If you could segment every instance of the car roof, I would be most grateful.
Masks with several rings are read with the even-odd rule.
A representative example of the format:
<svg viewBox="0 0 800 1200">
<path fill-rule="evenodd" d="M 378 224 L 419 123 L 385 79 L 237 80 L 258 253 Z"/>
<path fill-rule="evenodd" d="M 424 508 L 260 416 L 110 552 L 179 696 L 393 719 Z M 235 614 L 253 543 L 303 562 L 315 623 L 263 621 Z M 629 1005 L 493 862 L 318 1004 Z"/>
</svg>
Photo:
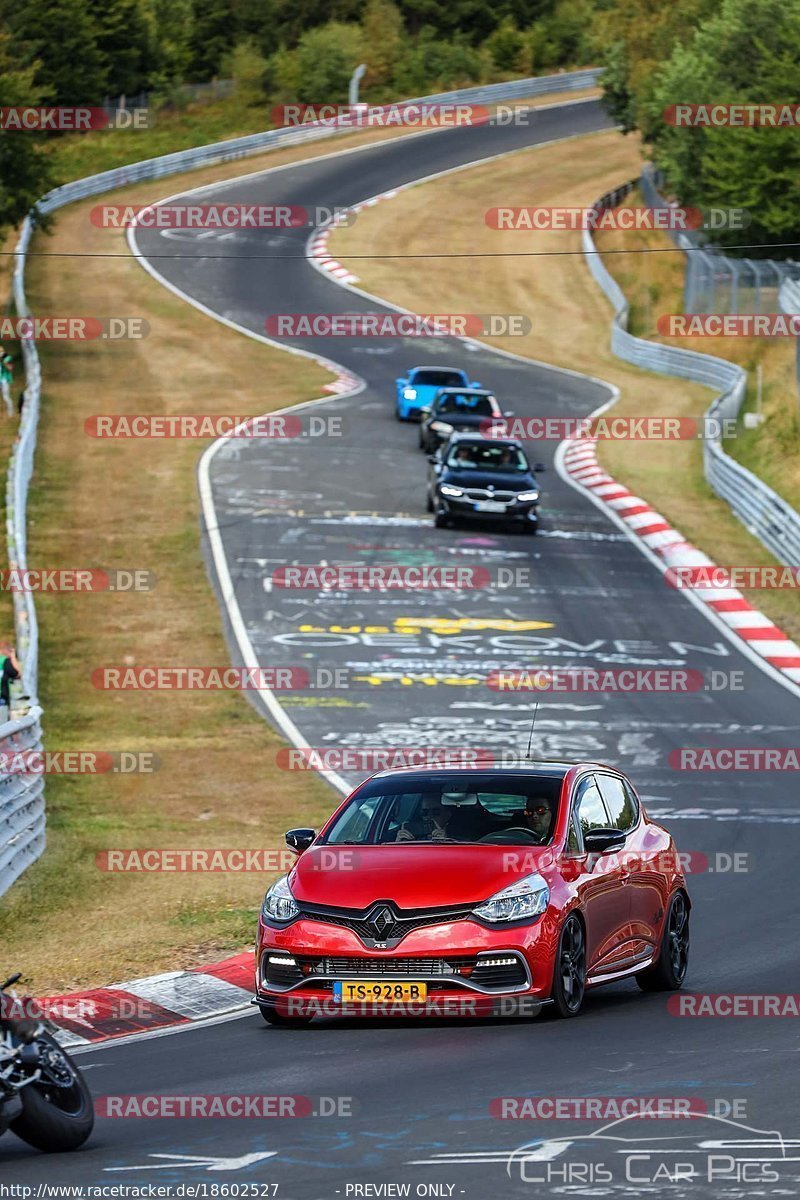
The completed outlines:
<svg viewBox="0 0 800 1200">
<path fill-rule="evenodd" d="M 493 437 L 489 438 L 473 432 L 465 431 L 453 432 L 445 445 L 450 446 L 457 443 L 465 443 L 509 447 L 524 450 L 520 440 L 512 437 L 505 438 Z"/>
<path fill-rule="evenodd" d="M 457 372 L 468 378 L 468 373 L 465 369 L 449 366 L 443 366 L 439 364 L 423 364 L 409 368 L 409 373 L 422 370 L 432 370 L 444 372 Z"/>
<path fill-rule="evenodd" d="M 433 775 L 473 774 L 498 775 L 509 777 L 539 778 L 556 776 L 563 779 L 569 772 L 578 769 L 598 769 L 620 773 L 617 768 L 597 762 L 577 760 L 532 760 L 521 757 L 511 762 L 496 763 L 488 759 L 484 769 L 479 762 L 462 767 L 455 766 L 437 765 L 421 768 L 417 766 L 390 768 L 377 772 L 371 776 L 369 781 L 399 777 L 407 778 L 411 783 L 416 779 L 428 779 Z"/>
<path fill-rule="evenodd" d="M 487 395 L 494 396 L 495 393 L 490 389 L 484 388 L 476 388 L 461 386 L 448 386 L 439 389 L 439 394 L 451 393 L 477 395 Z"/>
</svg>

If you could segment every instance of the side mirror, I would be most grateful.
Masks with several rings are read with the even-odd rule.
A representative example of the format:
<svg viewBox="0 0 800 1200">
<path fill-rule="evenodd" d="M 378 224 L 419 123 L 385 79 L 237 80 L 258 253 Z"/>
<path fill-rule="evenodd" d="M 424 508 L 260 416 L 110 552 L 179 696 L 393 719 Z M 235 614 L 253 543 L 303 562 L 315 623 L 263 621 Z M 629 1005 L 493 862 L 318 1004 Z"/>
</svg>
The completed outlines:
<svg viewBox="0 0 800 1200">
<path fill-rule="evenodd" d="M 546 469 L 543 463 L 540 462 L 535 464 L 534 469 L 534 473 L 543 473 Z"/>
<path fill-rule="evenodd" d="M 428 418 L 431 414 L 432 410 L 429 406 L 422 406 L 419 411 L 420 415 L 420 419 L 423 421 Z"/>
<path fill-rule="evenodd" d="M 298 828 L 287 831 L 285 835 L 285 841 L 288 847 L 296 853 L 301 854 L 310 847 L 316 837 L 316 830 L 309 828 Z"/>
<path fill-rule="evenodd" d="M 515 415 L 513 411 L 511 410 L 504 410 L 502 414 L 505 417 L 511 417 Z"/>
<path fill-rule="evenodd" d="M 473 389 L 481 389 L 481 384 L 477 381 L 472 380 L 467 384 L 468 388 Z"/>
<path fill-rule="evenodd" d="M 590 853 L 605 854 L 614 852 L 624 847 L 626 839 L 625 833 L 615 829 L 599 828 L 586 832 L 583 839 L 585 850 Z"/>
<path fill-rule="evenodd" d="M 428 462 L 435 465 L 439 462 L 439 457 L 435 454 L 431 454 L 427 456 Z"/>
</svg>

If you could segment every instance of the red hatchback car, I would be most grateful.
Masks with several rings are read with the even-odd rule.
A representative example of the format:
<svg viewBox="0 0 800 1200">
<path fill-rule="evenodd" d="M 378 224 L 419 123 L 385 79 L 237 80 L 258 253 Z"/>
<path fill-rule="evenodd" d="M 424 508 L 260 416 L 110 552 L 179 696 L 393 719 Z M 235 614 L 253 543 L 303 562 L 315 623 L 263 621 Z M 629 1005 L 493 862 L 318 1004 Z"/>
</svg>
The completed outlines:
<svg viewBox="0 0 800 1200">
<path fill-rule="evenodd" d="M 665 829 L 649 820 L 631 783 L 616 769 L 596 763 L 529 762 L 486 769 L 413 768 L 380 772 L 356 788 L 319 832 L 299 828 L 286 834 L 287 843 L 299 856 L 293 869 L 269 888 L 261 908 L 256 955 L 256 1003 L 268 1024 L 305 1024 L 317 1015 L 436 1015 L 531 1014 L 543 1006 L 561 1018 L 578 1015 L 586 989 L 633 975 L 644 990 L 680 989 L 688 967 L 690 902 L 672 838 Z"/>
</svg>

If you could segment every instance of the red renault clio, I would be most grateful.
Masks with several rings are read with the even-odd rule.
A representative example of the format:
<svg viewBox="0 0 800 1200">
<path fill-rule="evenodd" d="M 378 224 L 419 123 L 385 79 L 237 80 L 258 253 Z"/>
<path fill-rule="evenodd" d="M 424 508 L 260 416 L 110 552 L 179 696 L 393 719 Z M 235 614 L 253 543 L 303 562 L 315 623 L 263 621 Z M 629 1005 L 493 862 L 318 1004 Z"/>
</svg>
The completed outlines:
<svg viewBox="0 0 800 1200">
<path fill-rule="evenodd" d="M 688 963 L 690 901 L 672 837 L 648 818 L 632 784 L 617 770 L 597 763 L 526 762 L 485 769 L 413 768 L 380 772 L 356 788 L 321 830 L 294 829 L 285 838 L 298 857 L 292 871 L 271 885 L 262 904 L 256 954 L 256 1004 L 270 1025 L 300 1025 L 319 1015 L 440 1015 L 531 1014 L 544 1007 L 560 1018 L 579 1014 L 586 989 L 633 975 L 644 990 L 680 989 Z"/>
</svg>

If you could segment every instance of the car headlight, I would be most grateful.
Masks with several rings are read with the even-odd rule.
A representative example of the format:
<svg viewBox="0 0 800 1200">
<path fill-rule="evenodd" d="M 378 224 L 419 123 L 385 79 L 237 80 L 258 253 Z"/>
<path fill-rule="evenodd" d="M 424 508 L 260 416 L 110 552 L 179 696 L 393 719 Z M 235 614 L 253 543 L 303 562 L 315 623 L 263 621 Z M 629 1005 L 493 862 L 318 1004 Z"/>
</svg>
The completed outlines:
<svg viewBox="0 0 800 1200">
<path fill-rule="evenodd" d="M 524 491 L 517 494 L 516 499 L 519 502 L 535 501 L 539 499 L 540 494 L 538 490 L 530 490 L 528 491 Z"/>
<path fill-rule="evenodd" d="M 544 878 L 537 873 L 532 873 L 505 888 L 472 910 L 474 914 L 483 920 L 495 923 L 513 921 L 540 916 L 546 910 L 550 897 L 550 890 Z"/>
<path fill-rule="evenodd" d="M 435 432 L 448 435 L 453 432 L 453 426 L 445 422 L 439 421 L 438 420 L 431 423 L 431 427 Z"/>
<path fill-rule="evenodd" d="M 417 398 L 417 394 L 416 389 L 410 387 L 404 389 L 403 393 L 403 397 L 408 400 L 413 400 Z"/>
<path fill-rule="evenodd" d="M 299 914 L 299 909 L 290 890 L 287 876 L 282 876 L 269 889 L 266 894 L 262 906 L 262 914 L 266 920 L 283 922 L 291 920 Z"/>
<path fill-rule="evenodd" d="M 454 498 L 461 497 L 464 495 L 463 489 L 448 484 L 440 485 L 440 493 L 445 496 Z"/>
</svg>

